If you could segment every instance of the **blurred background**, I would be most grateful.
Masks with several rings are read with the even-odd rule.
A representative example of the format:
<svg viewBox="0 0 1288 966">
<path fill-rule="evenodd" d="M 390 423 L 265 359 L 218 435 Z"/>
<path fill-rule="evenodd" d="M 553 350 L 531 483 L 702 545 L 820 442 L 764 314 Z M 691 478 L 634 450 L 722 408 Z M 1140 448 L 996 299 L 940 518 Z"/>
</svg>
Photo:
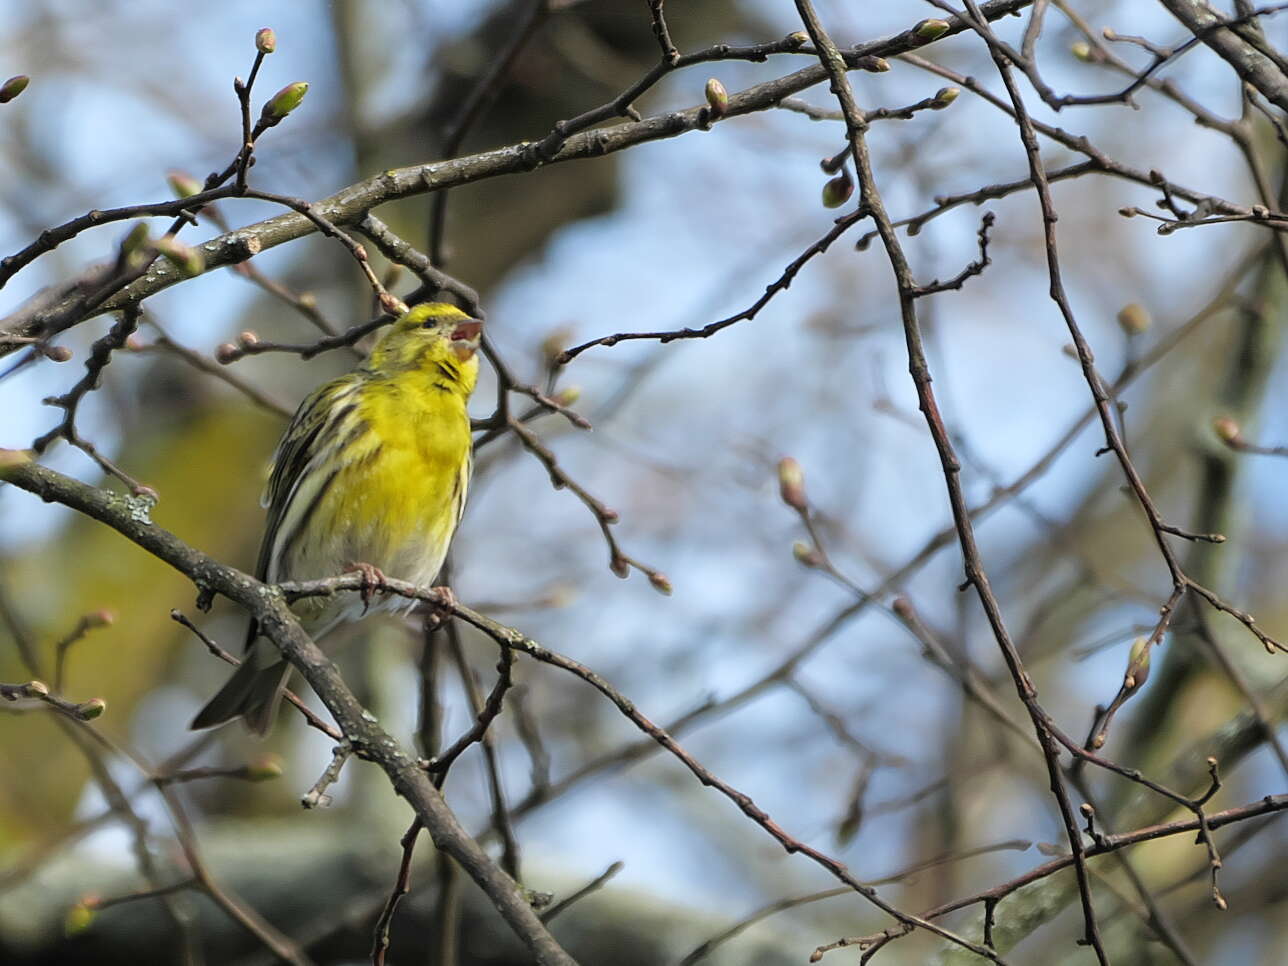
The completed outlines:
<svg viewBox="0 0 1288 966">
<path fill-rule="evenodd" d="M 595 517 L 508 436 L 480 450 L 470 506 L 454 547 L 451 583 L 461 600 L 599 671 L 710 768 L 804 841 L 836 857 L 912 913 L 995 886 L 1068 847 L 1040 757 L 975 597 L 955 590 L 963 575 L 955 538 L 919 552 L 951 523 L 941 471 L 912 390 L 892 278 L 879 243 L 857 251 L 859 224 L 756 316 L 705 340 L 592 348 L 558 373 L 594 432 L 548 415 L 531 424 L 573 477 L 618 514 L 621 549 L 671 580 L 665 597 L 639 571 L 615 578 Z M 17 963 L 266 962 L 272 957 L 214 905 L 192 891 L 105 908 L 82 930 L 64 928 L 84 896 L 115 897 L 186 875 L 171 824 L 176 808 L 189 818 L 213 876 L 321 963 L 367 961 L 372 924 L 394 881 L 408 811 L 375 768 L 350 763 L 328 809 L 302 813 L 298 801 L 331 759 L 331 743 L 290 713 L 261 745 L 234 727 L 196 738 L 185 725 L 228 672 L 169 612 L 177 607 L 229 651 L 240 646 L 245 618 L 223 600 L 203 616 L 188 581 L 102 526 L 3 486 L 0 508 L 0 680 L 28 681 L 22 640 L 48 665 L 84 614 L 112 616 L 66 649 L 60 694 L 108 703 L 96 726 L 118 750 L 96 750 L 46 712 L 0 706 L 0 960 Z M 384 169 L 442 157 L 446 130 L 535 5 L 414 0 L 222 4 L 182 10 L 167 2 L 0 2 L 0 74 L 30 74 L 31 88 L 0 110 L 0 251 L 87 210 L 164 199 L 171 170 L 203 177 L 235 156 L 240 124 L 231 78 L 250 70 L 255 30 L 271 24 L 279 41 L 257 81 L 256 102 L 293 80 L 311 84 L 303 105 L 258 143 L 253 185 L 314 200 Z M 446 269 L 481 292 L 497 350 L 522 379 L 541 383 L 558 348 L 614 332 L 700 326 L 747 308 L 840 214 L 822 206 L 820 160 L 843 148 L 843 124 L 774 109 L 619 153 L 453 190 L 443 231 Z M 1149 633 L 1172 584 L 1146 524 L 1086 415 L 1091 399 L 1048 291 L 1039 212 L 1031 191 L 993 200 L 992 265 L 960 290 L 921 301 L 936 394 L 963 459 L 968 498 L 980 506 L 1048 456 L 1036 475 L 977 521 L 983 558 L 1045 708 L 1079 739 L 1119 689 L 1133 639 Z M 1223 446 L 1212 420 L 1233 417 L 1247 440 L 1288 443 L 1283 255 L 1266 229 L 1235 222 L 1166 234 L 1122 207 L 1159 211 L 1155 188 L 1089 174 L 1054 185 L 1064 282 L 1105 379 L 1131 374 L 1119 397 L 1131 454 L 1170 524 L 1228 536 L 1224 544 L 1176 542 L 1188 572 L 1281 637 L 1287 635 L 1288 462 Z M 784 851 L 578 679 L 523 659 L 492 741 L 526 887 L 563 898 L 619 861 L 620 872 L 551 927 L 581 963 L 673 963 L 767 904 L 836 886 L 823 870 Z M 260 398 L 192 366 L 175 344 L 205 357 L 244 330 L 289 343 L 318 337 L 309 319 L 242 273 L 219 269 L 150 298 L 134 351 L 120 352 L 80 411 L 80 432 L 161 496 L 152 519 L 221 560 L 250 571 L 263 525 L 257 498 L 284 417 L 312 386 L 354 365 L 353 353 L 249 356 L 225 368 Z M 1183 607 L 1139 691 L 1115 719 L 1104 753 L 1190 795 L 1207 787 L 1207 754 L 1222 760 L 1215 811 L 1284 791 L 1287 763 L 1265 739 L 1283 733 L 1285 664 L 1229 617 Z M 1278 963 L 1288 940 L 1288 829 L 1271 817 L 1218 832 L 1228 912 L 1212 904 L 1206 852 L 1185 835 L 1136 848 L 1130 869 L 1102 858 L 1093 880 L 1106 943 L 1118 962 Z M 1130 166 L 1244 205 L 1262 201 L 1245 151 L 1180 101 L 1225 120 L 1244 116 L 1257 171 L 1278 193 L 1286 149 L 1226 64 L 1200 46 L 1158 74 L 1176 86 L 1122 103 L 1048 111 L 1026 86 L 1030 109 Z M 552 3 L 458 153 L 541 139 L 554 123 L 612 99 L 659 59 L 646 3 Z M 966 89 L 948 108 L 872 126 L 875 175 L 894 218 L 913 217 L 947 197 L 1028 176 L 1013 122 Z M 446 962 L 450 920 L 461 963 L 525 962 L 505 927 L 467 880 L 451 885 L 425 841 L 392 934 L 391 963 Z M 1174 46 L 1188 35 L 1160 4 L 1082 0 L 1053 4 L 1035 52 L 1056 92 L 1108 93 L 1127 83 L 1100 52 L 1104 27 Z M 424 747 L 421 628 L 374 618 L 332 637 L 345 678 L 398 739 Z M 768 916 L 694 962 L 801 963 L 818 944 L 880 931 L 890 921 L 860 897 L 845 892 Z M 321 318 L 341 329 L 372 316 L 370 289 L 341 246 L 314 236 L 255 257 L 261 276 L 314 299 Z M 24 448 L 59 419 L 41 400 L 71 387 L 107 317 L 61 335 L 73 361 L 0 362 L 0 447 Z M 1014 963 L 1088 963 L 1072 879 L 1059 876 L 998 906 Z M 678 48 L 770 41 L 800 28 L 792 4 L 770 0 L 698 0 L 666 7 Z M 695 66 L 670 75 L 635 105 L 644 115 L 699 105 L 709 76 L 734 92 L 814 62 L 790 56 Z M 127 224 L 87 232 L 38 260 L 0 291 L 0 315 L 115 253 Z M 904 240 L 919 281 L 952 277 L 975 257 L 981 209 L 966 203 Z M 820 17 L 843 46 L 908 29 L 930 5 L 817 3 Z M 1190 816 L 1094 769 L 1082 775 L 1109 832 Z M 444 791 L 463 822 L 498 850 L 486 757 L 474 747 L 453 768 Z M 779 497 L 775 466 L 783 455 L 799 460 L 820 539 L 847 586 L 793 559 L 803 522 Z M 852 75 L 862 106 L 898 108 L 932 96 L 951 81 L 896 58 L 887 73 Z M 145 776 L 164 762 L 232 769 L 280 755 L 281 777 L 257 784 L 223 777 L 173 785 L 170 808 Z M 930 45 L 920 56 L 1003 92 L 984 46 L 965 34 Z M 433 679 L 446 743 L 474 719 L 457 666 L 445 655 Z M 375 212 L 418 249 L 429 247 L 430 195 Z M 462 631 L 463 662 L 484 692 L 495 680 L 495 645 Z M 956 955 L 922 932 L 887 947 L 885 961 L 916 964 Z M 912 602 L 940 645 L 938 664 L 887 608 L 897 593 Z M 61 444 L 43 462 L 116 489 L 82 453 Z M 235 227 L 279 213 L 258 201 L 221 201 L 218 212 Z M 967 674 L 1020 726 L 1019 735 L 962 692 Z M 1103 47 L 1139 70 L 1151 55 L 1120 42 Z M 978 905 L 944 923 L 978 939 Z M 485 371 L 473 415 L 491 413 L 494 381 Z M 1050 169 L 1082 158 L 1046 140 Z M 1026 21 L 1007 17 L 997 29 L 1017 46 Z M 1271 43 L 1285 42 L 1283 16 L 1264 19 Z M 834 110 L 824 84 L 800 99 Z M 204 218 L 189 243 L 221 233 Z M 1152 923 L 1132 875 L 1157 904 Z M 881 594 L 857 608 L 854 587 Z"/>
</svg>

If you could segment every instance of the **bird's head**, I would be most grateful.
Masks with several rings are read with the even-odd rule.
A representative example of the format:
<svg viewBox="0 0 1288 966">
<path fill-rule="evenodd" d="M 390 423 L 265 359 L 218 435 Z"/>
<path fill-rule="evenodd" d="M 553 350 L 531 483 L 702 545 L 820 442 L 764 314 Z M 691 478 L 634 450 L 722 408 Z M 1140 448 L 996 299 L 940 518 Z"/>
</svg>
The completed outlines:
<svg viewBox="0 0 1288 966">
<path fill-rule="evenodd" d="M 445 303 L 424 303 L 415 306 L 397 320 L 383 335 L 372 350 L 368 365 L 378 371 L 404 371 L 408 369 L 418 369 L 446 377 L 461 386 L 467 394 L 474 388 L 478 366 L 477 354 L 484 324 L 455 306 Z"/>
</svg>

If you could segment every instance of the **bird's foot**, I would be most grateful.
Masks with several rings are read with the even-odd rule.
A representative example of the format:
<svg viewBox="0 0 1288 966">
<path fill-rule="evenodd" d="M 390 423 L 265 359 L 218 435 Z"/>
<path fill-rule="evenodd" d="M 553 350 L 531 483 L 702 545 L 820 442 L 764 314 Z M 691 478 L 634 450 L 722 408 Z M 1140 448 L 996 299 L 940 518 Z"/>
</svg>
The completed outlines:
<svg viewBox="0 0 1288 966">
<path fill-rule="evenodd" d="M 454 610 L 458 604 L 456 596 L 451 588 L 445 584 L 432 588 L 438 596 L 439 600 L 427 602 L 427 621 L 431 630 L 436 629 L 447 623 L 453 615 Z"/>
<path fill-rule="evenodd" d="M 354 562 L 345 567 L 345 572 L 358 572 L 361 576 L 361 583 L 359 591 L 363 604 L 363 617 L 367 613 L 372 596 L 378 592 L 383 592 L 386 588 L 385 576 L 380 569 L 368 563 L 360 562 Z"/>
</svg>

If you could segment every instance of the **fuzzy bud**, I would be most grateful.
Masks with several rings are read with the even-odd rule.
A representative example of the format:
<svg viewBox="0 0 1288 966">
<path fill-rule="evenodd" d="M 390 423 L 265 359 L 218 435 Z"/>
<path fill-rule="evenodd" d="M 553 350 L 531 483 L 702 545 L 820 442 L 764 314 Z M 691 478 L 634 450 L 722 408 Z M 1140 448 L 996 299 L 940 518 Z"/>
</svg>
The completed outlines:
<svg viewBox="0 0 1288 966">
<path fill-rule="evenodd" d="M 17 75 L 7 79 L 0 87 L 0 104 L 10 102 L 18 96 L 27 88 L 30 78 L 26 75 Z"/>
<path fill-rule="evenodd" d="M 257 345 L 260 341 L 258 337 L 253 331 L 245 330 L 238 335 L 239 342 L 242 348 L 250 348 Z"/>
<path fill-rule="evenodd" d="M 567 326 L 559 326 L 549 331 L 540 343 L 539 351 L 547 367 L 554 368 L 572 336 L 572 329 Z"/>
<path fill-rule="evenodd" d="M 802 541 L 795 541 L 792 548 L 793 557 L 802 565 L 809 568 L 816 568 L 822 565 L 822 557 L 815 548 Z"/>
<path fill-rule="evenodd" d="M 939 89 L 936 93 L 930 104 L 931 109 L 936 110 L 943 110 L 953 103 L 961 93 L 960 88 L 949 86 Z"/>
<path fill-rule="evenodd" d="M 265 754 L 247 764 L 245 776 L 247 780 L 256 782 L 272 780 L 281 777 L 284 773 L 282 760 L 280 756 L 275 754 Z"/>
<path fill-rule="evenodd" d="M 1229 417 L 1219 417 L 1213 420 L 1212 427 L 1219 439 L 1228 445 L 1235 445 L 1241 441 L 1241 428 L 1235 420 Z"/>
<path fill-rule="evenodd" d="M 1151 320 L 1149 312 L 1141 304 L 1133 302 L 1123 307 L 1117 315 L 1117 320 L 1123 331 L 1132 336 L 1143 334 L 1150 328 Z"/>
<path fill-rule="evenodd" d="M 85 623 L 88 628 L 94 628 L 110 626 L 114 623 L 116 618 L 113 611 L 106 609 L 101 609 L 85 616 Z"/>
<path fill-rule="evenodd" d="M 268 27 L 265 27 L 256 32 L 255 39 L 255 46 L 258 52 L 265 54 L 272 54 L 276 49 L 276 38 L 274 30 Z"/>
<path fill-rule="evenodd" d="M 805 483 L 803 471 L 800 465 L 794 458 L 784 457 L 778 462 L 777 471 L 781 498 L 785 504 L 798 511 L 804 512 L 807 508 L 807 504 L 804 487 Z"/>
<path fill-rule="evenodd" d="M 242 354 L 240 348 L 234 344 L 225 342 L 221 344 L 215 349 L 214 354 L 216 361 L 222 365 L 227 365 L 237 360 Z"/>
<path fill-rule="evenodd" d="M 95 719 L 99 717 L 105 712 L 107 705 L 105 701 L 101 698 L 93 698 L 79 705 L 77 709 L 78 717 L 82 720 L 87 721 Z"/>
<path fill-rule="evenodd" d="M 824 207 L 831 209 L 837 208 L 844 204 L 851 197 L 854 187 L 853 181 L 847 169 L 843 169 L 836 177 L 826 182 L 822 190 L 821 200 Z"/>
<path fill-rule="evenodd" d="M 203 185 L 190 175 L 182 171 L 171 171 L 166 175 L 166 180 L 175 196 L 180 199 L 187 198 L 200 193 L 203 189 Z"/>
<path fill-rule="evenodd" d="M 705 94 L 710 117 L 715 118 L 723 117 L 727 113 L 729 101 L 727 92 L 723 84 L 717 78 L 709 78 L 705 86 Z"/>
<path fill-rule="evenodd" d="M 1093 52 L 1091 46 L 1087 43 L 1083 41 L 1073 43 L 1070 47 L 1070 52 L 1077 60 L 1087 63 L 1093 62 Z"/>
<path fill-rule="evenodd" d="M 260 118 L 260 124 L 277 124 L 299 106 L 308 90 L 309 86 L 308 82 L 294 82 L 280 89 L 263 107 Z"/>
<path fill-rule="evenodd" d="M 96 917 L 95 907 L 97 900 L 90 897 L 76 904 L 70 908 L 64 918 L 64 932 L 67 937 L 73 937 L 87 930 Z"/>
<path fill-rule="evenodd" d="M 27 450 L 23 450 L 0 448 L 0 473 L 7 468 L 25 466 L 33 461 L 33 455 L 31 451 Z"/>
<path fill-rule="evenodd" d="M 941 19 L 930 18 L 919 21 L 912 29 L 913 36 L 919 41 L 925 43 L 935 40 L 947 33 L 950 28 L 949 23 Z"/>
<path fill-rule="evenodd" d="M 1124 689 L 1131 691 L 1144 684 L 1149 676 L 1150 668 L 1150 653 L 1147 647 L 1147 638 L 1139 637 L 1134 640 L 1130 650 L 1128 666 L 1124 678 Z"/>
<path fill-rule="evenodd" d="M 570 385 L 560 390 L 554 397 L 554 401 L 565 407 L 569 407 L 573 405 L 581 398 L 582 392 L 581 387 L 574 385 Z"/>
<path fill-rule="evenodd" d="M 149 226 L 144 222 L 137 222 L 126 235 L 121 244 L 122 252 L 128 260 L 139 254 L 150 241 Z"/>
<path fill-rule="evenodd" d="M 795 47 L 800 47 L 809 42 L 809 35 L 804 31 L 796 31 L 789 34 L 785 37 L 785 41 L 789 44 Z"/>
<path fill-rule="evenodd" d="M 652 586 L 660 593 L 667 596 L 671 595 L 673 591 L 673 587 L 669 579 L 663 573 L 655 571 L 649 574 L 649 579 Z"/>
<path fill-rule="evenodd" d="M 190 278 L 200 275 L 205 269 L 205 258 L 200 250 L 176 239 L 172 236 L 167 235 L 159 238 L 154 242 L 154 247 L 164 257 L 185 277 Z"/>
<path fill-rule="evenodd" d="M 66 362 L 71 360 L 73 356 L 72 350 L 64 346 L 49 346 L 44 352 L 46 357 L 55 362 Z"/>
</svg>

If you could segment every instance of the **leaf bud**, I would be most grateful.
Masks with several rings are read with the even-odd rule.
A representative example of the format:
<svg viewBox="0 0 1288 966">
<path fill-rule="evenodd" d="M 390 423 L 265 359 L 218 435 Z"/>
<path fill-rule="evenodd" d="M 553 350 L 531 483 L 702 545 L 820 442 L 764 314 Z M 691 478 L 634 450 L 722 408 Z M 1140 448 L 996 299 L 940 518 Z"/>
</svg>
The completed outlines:
<svg viewBox="0 0 1288 966">
<path fill-rule="evenodd" d="M 1123 687 L 1130 692 L 1145 683 L 1149 675 L 1150 669 L 1150 652 L 1147 646 L 1147 638 L 1139 637 L 1134 640 L 1130 650 L 1128 666 L 1125 674 Z"/>
<path fill-rule="evenodd" d="M 230 364 L 242 356 L 241 348 L 231 343 L 226 342 L 221 344 L 215 349 L 214 354 L 216 361 L 222 365 Z"/>
<path fill-rule="evenodd" d="M 25 696 L 32 698 L 40 698 L 48 696 L 51 693 L 48 687 L 44 682 L 37 680 L 33 680 L 24 685 L 23 690 Z"/>
<path fill-rule="evenodd" d="M 1218 438 L 1228 445 L 1235 445 L 1241 441 L 1241 428 L 1237 421 L 1229 417 L 1219 417 L 1213 420 L 1212 427 Z"/>
<path fill-rule="evenodd" d="M 21 94 L 28 86 L 30 79 L 28 75 L 17 75 L 7 79 L 0 87 L 0 103 L 7 103 L 11 101 Z"/>
<path fill-rule="evenodd" d="M 727 113 L 729 102 L 727 91 L 722 83 L 714 77 L 708 79 L 705 86 L 705 94 L 710 116 L 714 118 L 721 118 Z"/>
<path fill-rule="evenodd" d="M 172 191 L 177 198 L 183 199 L 200 193 L 203 189 L 202 184 L 185 172 L 176 170 L 168 173 L 166 179 Z"/>
<path fill-rule="evenodd" d="M 73 937 L 85 931 L 92 923 L 97 915 L 92 901 L 96 904 L 97 900 L 86 899 L 73 905 L 66 914 L 64 920 L 64 932 L 67 937 Z"/>
<path fill-rule="evenodd" d="M 143 248 L 149 244 L 150 238 L 149 225 L 141 221 L 134 224 L 121 243 L 121 251 L 128 259 L 141 252 Z"/>
<path fill-rule="evenodd" d="M 205 257 L 199 249 L 182 242 L 167 234 L 157 239 L 154 243 L 155 248 L 164 257 L 184 276 L 190 278 L 200 275 L 205 269 Z"/>
<path fill-rule="evenodd" d="M 570 385 L 560 390 L 554 397 L 554 401 L 565 407 L 569 407 L 573 405 L 581 398 L 582 390 L 580 386 L 574 385 Z"/>
<path fill-rule="evenodd" d="M 539 350 L 547 367 L 554 368 L 572 336 L 572 327 L 562 325 L 551 329 L 541 341 Z"/>
<path fill-rule="evenodd" d="M 852 195 L 854 187 L 854 183 L 847 169 L 843 168 L 837 176 L 826 182 L 822 190 L 821 200 L 824 207 L 831 209 L 837 208 L 844 204 Z"/>
<path fill-rule="evenodd" d="M 272 54 L 276 49 L 276 38 L 274 30 L 268 27 L 265 27 L 256 32 L 255 39 L 255 46 L 258 52 L 262 54 Z"/>
<path fill-rule="evenodd" d="M 778 462 L 777 471 L 781 498 L 785 504 L 794 509 L 803 512 L 807 509 L 807 504 L 804 487 L 805 483 L 802 467 L 794 458 L 784 457 Z"/>
<path fill-rule="evenodd" d="M 77 715 L 81 720 L 86 721 L 92 720 L 99 717 L 105 712 L 107 705 L 105 700 L 101 698 L 93 698 L 79 705 L 77 709 Z"/>
<path fill-rule="evenodd" d="M 249 330 L 245 330 L 238 335 L 239 342 L 242 348 L 249 348 L 258 344 L 260 340 L 254 332 Z"/>
<path fill-rule="evenodd" d="M 795 541 L 792 548 L 793 557 L 802 565 L 809 568 L 816 568 L 822 565 L 822 557 L 815 548 L 802 541 Z"/>
<path fill-rule="evenodd" d="M 799 47 L 804 45 L 809 42 L 809 35 L 804 31 L 796 31 L 788 34 L 785 38 L 785 41 L 795 47 Z"/>
<path fill-rule="evenodd" d="M 246 765 L 245 776 L 247 780 L 256 782 L 272 780 L 281 777 L 283 773 L 283 765 L 281 756 L 269 753 L 258 757 Z"/>
<path fill-rule="evenodd" d="M 936 93 L 930 104 L 931 109 L 936 110 L 943 110 L 953 103 L 961 93 L 960 88 L 951 86 L 939 89 Z"/>
<path fill-rule="evenodd" d="M 113 624 L 116 618 L 113 611 L 106 609 L 101 609 L 85 616 L 85 623 L 88 628 L 93 628 L 109 626 Z"/>
<path fill-rule="evenodd" d="M 1133 302 L 1123 307 L 1117 315 L 1117 320 L 1123 331 L 1132 336 L 1142 334 L 1150 328 L 1151 318 L 1147 309 L 1139 303 Z"/>
<path fill-rule="evenodd" d="M 649 574 L 649 580 L 653 587 L 660 593 L 667 596 L 671 595 L 673 591 L 673 587 L 669 579 L 661 572 L 654 571 Z"/>
<path fill-rule="evenodd" d="M 947 33 L 950 28 L 949 22 L 941 19 L 932 18 L 919 21 L 912 29 L 913 36 L 918 40 L 925 43 L 935 40 Z"/>
<path fill-rule="evenodd" d="M 1091 46 L 1084 41 L 1074 42 L 1070 47 L 1070 52 L 1076 59 L 1089 64 L 1093 59 L 1093 52 Z"/>
<path fill-rule="evenodd" d="M 55 362 L 66 362 L 71 360 L 73 356 L 72 350 L 65 346 L 50 346 L 44 350 L 45 356 Z"/>
<path fill-rule="evenodd" d="M 629 576 L 630 566 L 628 562 L 623 558 L 619 556 L 614 556 L 610 561 L 610 571 L 616 576 L 621 579 L 625 579 Z"/>
<path fill-rule="evenodd" d="M 308 90 L 309 86 L 308 82 L 294 82 L 280 89 L 263 107 L 259 121 L 270 125 L 278 123 L 299 106 Z"/>
</svg>

